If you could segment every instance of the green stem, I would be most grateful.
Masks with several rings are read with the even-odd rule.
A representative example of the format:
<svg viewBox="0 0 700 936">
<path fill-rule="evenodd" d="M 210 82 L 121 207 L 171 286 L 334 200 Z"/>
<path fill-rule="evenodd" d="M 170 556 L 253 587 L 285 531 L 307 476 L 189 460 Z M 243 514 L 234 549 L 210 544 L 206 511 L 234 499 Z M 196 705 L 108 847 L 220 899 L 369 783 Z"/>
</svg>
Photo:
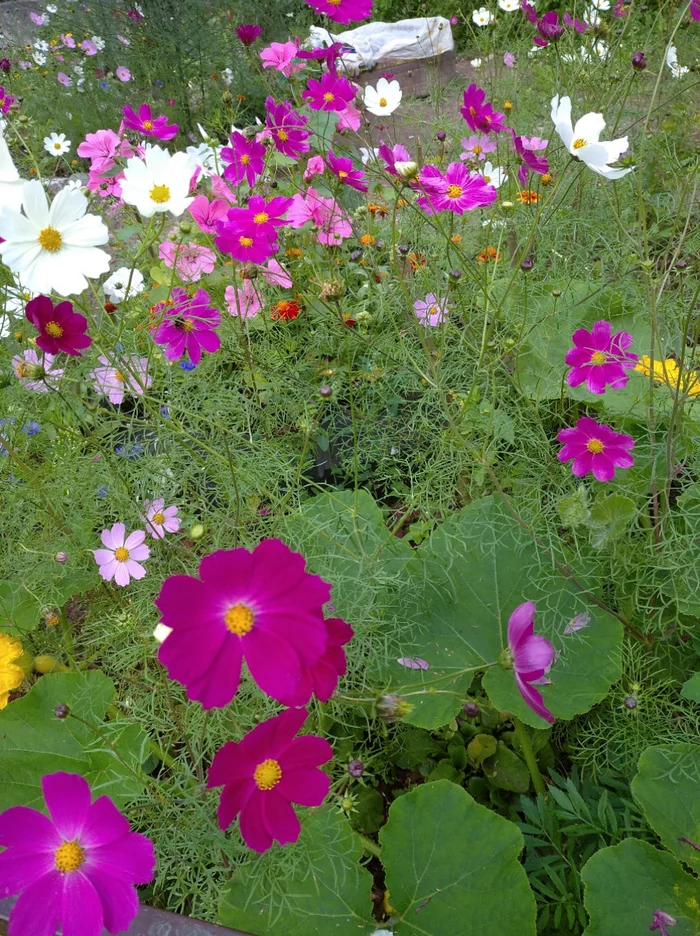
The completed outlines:
<svg viewBox="0 0 700 936">
<path fill-rule="evenodd" d="M 544 795 L 546 791 L 545 784 L 538 766 L 527 729 L 515 715 L 514 720 L 515 731 L 523 753 L 532 781 L 535 791 Z"/>
<path fill-rule="evenodd" d="M 378 858 L 381 858 L 381 847 L 375 842 L 363 835 L 357 833 L 358 837 L 362 843 L 364 851 Z"/>
</svg>

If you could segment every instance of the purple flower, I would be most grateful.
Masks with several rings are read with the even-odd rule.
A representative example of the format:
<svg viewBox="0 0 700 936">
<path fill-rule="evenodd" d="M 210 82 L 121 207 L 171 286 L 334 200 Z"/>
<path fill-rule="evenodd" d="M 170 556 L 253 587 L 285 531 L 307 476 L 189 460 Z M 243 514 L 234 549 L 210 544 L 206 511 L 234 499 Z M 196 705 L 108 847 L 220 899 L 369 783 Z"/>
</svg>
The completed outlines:
<svg viewBox="0 0 700 936">
<path fill-rule="evenodd" d="M 545 706 L 541 693 L 533 687 L 533 683 L 542 679 L 552 666 L 555 654 L 553 645 L 543 636 L 534 633 L 534 616 L 536 607 L 533 602 L 529 601 L 519 605 L 512 613 L 509 619 L 507 631 L 509 661 L 512 661 L 517 686 L 523 699 L 530 709 L 550 723 L 555 722 L 555 717 Z"/>
<path fill-rule="evenodd" d="M 363 171 L 353 169 L 353 164 L 351 159 L 342 157 L 336 157 L 331 149 L 329 150 L 326 163 L 333 174 L 337 176 L 343 183 L 359 191 L 364 192 L 368 192 L 368 181 Z"/>
<path fill-rule="evenodd" d="M 533 24 L 537 23 L 538 18 L 537 15 L 536 8 L 526 0 L 522 0 L 521 4 L 521 8 L 527 20 Z"/>
<path fill-rule="evenodd" d="M 372 12 L 373 0 L 307 0 L 310 6 L 319 14 L 324 14 L 337 23 L 347 24 L 353 21 L 360 21 L 369 17 Z"/>
<path fill-rule="evenodd" d="M 543 39 L 550 41 L 554 41 L 560 38 L 564 34 L 565 26 L 559 22 L 559 17 L 557 12 L 552 10 L 544 14 L 537 22 L 537 31 Z M 537 37 L 535 37 L 535 42 L 537 42 Z"/>
<path fill-rule="evenodd" d="M 396 144 L 392 148 L 382 142 L 377 151 L 377 155 L 384 161 L 386 171 L 394 176 L 398 176 L 395 166 L 396 162 L 404 162 L 412 160 L 410 154 L 406 148 L 400 144 Z"/>
<path fill-rule="evenodd" d="M 275 241 L 277 235 L 277 229 L 288 224 L 288 220 L 283 217 L 292 205 L 293 198 L 275 197 L 267 201 L 260 195 L 255 195 L 250 198 L 245 208 L 239 207 L 232 207 L 228 212 L 228 223 L 235 225 L 238 229 L 252 232 L 254 236 L 264 235 Z"/>
<path fill-rule="evenodd" d="M 517 136 L 511 128 L 511 133 L 516 152 L 520 158 L 521 163 L 518 172 L 518 180 L 523 187 L 527 184 L 528 169 L 538 174 L 543 175 L 549 171 L 549 165 L 547 159 L 542 156 L 537 156 L 532 149 L 532 141 L 528 141 L 525 137 Z M 546 146 L 548 141 L 538 141 Z M 544 148 L 543 145 L 538 148 Z M 537 139 L 533 137 L 532 140 Z"/>
<path fill-rule="evenodd" d="M 311 110 L 334 111 L 342 111 L 351 103 L 355 96 L 355 90 L 352 84 L 344 77 L 325 72 L 322 76 L 320 81 L 315 79 L 309 79 L 306 90 L 302 94 L 302 98 L 307 101 Z"/>
<path fill-rule="evenodd" d="M 199 289 L 191 299 L 183 288 L 175 287 L 168 303 L 159 303 L 153 312 L 164 315 L 162 321 L 152 329 L 153 338 L 157 344 L 165 345 L 164 354 L 168 360 L 179 360 L 186 352 L 189 358 L 195 365 L 199 364 L 203 350 L 214 354 L 220 347 L 220 339 L 215 329 L 219 326 L 221 319 L 218 311 L 209 306 L 210 298 L 207 291 Z"/>
<path fill-rule="evenodd" d="M 155 867 L 155 853 L 151 841 L 143 835 L 131 832 L 128 822 L 108 796 L 101 796 L 92 803 L 90 788 L 86 780 L 78 775 L 59 772 L 42 777 L 42 788 L 50 816 L 28 807 L 15 806 L 0 814 L 0 843 L 5 849 L 0 856 L 0 897 L 21 894 L 10 915 L 9 932 L 15 934 L 52 934 L 60 928 L 62 932 L 92 936 L 106 929 L 113 934 L 127 931 L 138 913 L 139 903 L 135 885 L 151 882 Z"/>
<path fill-rule="evenodd" d="M 677 924 L 677 920 L 670 915 L 659 909 L 656 909 L 653 914 L 653 921 L 649 928 L 650 931 L 660 930 L 661 936 L 669 936 L 666 927 L 672 927 Z"/>
<path fill-rule="evenodd" d="M 700 22 L 700 0 L 691 0 L 689 11 L 692 19 L 697 22 Z"/>
<path fill-rule="evenodd" d="M 123 587 L 128 585 L 131 578 L 138 580 L 145 576 L 146 570 L 140 563 L 149 558 L 150 552 L 149 547 L 144 545 L 145 531 L 137 530 L 126 536 L 126 526 L 122 523 L 115 523 L 111 529 L 102 530 L 101 539 L 105 548 L 93 551 L 95 560 L 98 564 L 101 577 L 106 581 L 114 580 L 116 584 Z"/>
<path fill-rule="evenodd" d="M 565 444 L 557 456 L 560 462 L 573 461 L 572 472 L 576 477 L 582 477 L 591 472 L 598 481 L 605 482 L 613 479 L 617 468 L 630 468 L 634 463 L 634 458 L 630 453 L 636 443 L 631 436 L 615 432 L 611 427 L 598 423 L 590 417 L 582 417 L 577 422 L 575 428 L 565 428 L 558 433 L 557 440 Z"/>
<path fill-rule="evenodd" d="M 311 149 L 307 141 L 310 134 L 305 128 L 308 118 L 300 114 L 287 102 L 276 104 L 271 96 L 266 99 L 265 105 L 266 111 L 266 125 L 271 134 L 275 147 L 280 153 L 293 159 L 297 159 Z"/>
<path fill-rule="evenodd" d="M 425 197 L 419 197 L 416 202 L 428 214 L 433 214 L 448 210 L 460 215 L 467 211 L 492 204 L 497 198 L 497 191 L 495 187 L 486 182 L 483 176 L 478 173 L 471 175 L 464 163 L 450 163 L 444 176 L 437 168 L 431 165 L 424 166 L 420 173 L 417 185 L 425 192 Z"/>
<path fill-rule="evenodd" d="M 238 37 L 244 46 L 249 46 L 253 44 L 262 33 L 262 29 L 259 25 L 249 24 L 240 24 L 235 30 Z"/>
<path fill-rule="evenodd" d="M 0 70 L 6 73 L 11 70 L 11 61 L 5 57 L 0 60 Z"/>
<path fill-rule="evenodd" d="M 35 25 L 40 26 L 44 25 L 45 21 L 43 15 L 37 13 L 32 10 L 29 14 L 30 19 Z"/>
<path fill-rule="evenodd" d="M 123 108 L 123 126 L 147 136 L 153 136 L 160 140 L 165 141 L 173 139 L 178 134 L 178 126 L 174 124 L 168 124 L 168 118 L 164 115 L 154 118 L 150 107 L 147 103 L 139 106 L 138 114 L 128 105 Z"/>
<path fill-rule="evenodd" d="M 247 139 L 240 131 L 235 131 L 230 137 L 231 147 L 226 147 L 221 150 L 221 160 L 227 165 L 223 173 L 223 178 L 237 185 L 245 179 L 252 189 L 257 180 L 264 170 L 266 147 L 253 139 Z"/>
<path fill-rule="evenodd" d="M 425 326 L 435 327 L 445 322 L 449 311 L 446 298 L 437 299 L 434 294 L 427 294 L 423 300 L 419 300 L 415 302 L 413 307 L 418 321 Z"/>
<path fill-rule="evenodd" d="M 566 25 L 575 29 L 575 31 L 581 34 L 585 33 L 589 27 L 586 23 L 576 18 L 572 18 L 568 12 L 565 12 L 563 19 Z"/>
<path fill-rule="evenodd" d="M 644 52 L 642 51 L 634 51 L 631 62 L 633 69 L 640 71 L 646 69 L 647 65 Z M 700 12 L 700 0 L 698 0 L 698 9 Z"/>
<path fill-rule="evenodd" d="M 465 120 L 472 131 L 485 133 L 494 132 L 498 133 L 505 128 L 505 115 L 494 111 L 492 105 L 485 101 L 485 92 L 472 83 L 464 92 L 464 104 L 460 111 Z"/>
<path fill-rule="evenodd" d="M 506 67 L 513 68 L 516 63 L 516 59 L 514 54 L 508 51 L 504 55 L 504 63 Z"/>
<path fill-rule="evenodd" d="M 585 381 L 590 392 L 597 394 L 604 394 L 607 384 L 616 389 L 621 389 L 628 383 L 629 375 L 625 372 L 635 367 L 638 359 L 637 355 L 627 351 L 633 340 L 632 335 L 622 331 L 611 335 L 611 324 L 604 320 L 596 321 L 591 331 L 580 329 L 573 334 L 572 339 L 575 347 L 567 351 L 565 362 L 572 366 L 567 375 L 568 386 L 576 387 Z"/>
</svg>

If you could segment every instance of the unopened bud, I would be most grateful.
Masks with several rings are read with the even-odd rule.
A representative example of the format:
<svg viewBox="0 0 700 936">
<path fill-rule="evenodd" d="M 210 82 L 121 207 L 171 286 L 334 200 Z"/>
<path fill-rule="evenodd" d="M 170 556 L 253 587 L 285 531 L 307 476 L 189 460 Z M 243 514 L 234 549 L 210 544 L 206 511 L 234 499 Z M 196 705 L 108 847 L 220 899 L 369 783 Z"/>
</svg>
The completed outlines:
<svg viewBox="0 0 700 936">
<path fill-rule="evenodd" d="M 474 718 L 478 717 L 480 713 L 480 709 L 477 703 L 471 701 L 466 703 L 465 703 L 462 710 L 465 716 L 469 718 Z"/>
<path fill-rule="evenodd" d="M 356 262 L 363 257 L 363 251 L 360 249 L 356 249 L 350 253 L 349 258 L 351 261 Z"/>
<path fill-rule="evenodd" d="M 462 271 L 458 269 L 451 269 L 448 273 L 449 278 L 454 281 L 458 281 L 462 276 Z"/>
<path fill-rule="evenodd" d="M 233 101 L 233 97 L 230 91 L 226 89 L 222 94 L 222 102 L 226 105 L 231 105 Z"/>
<path fill-rule="evenodd" d="M 330 385 L 324 384 L 319 387 L 318 392 L 321 397 L 325 399 L 332 397 L 333 389 Z"/>
<path fill-rule="evenodd" d="M 380 697 L 377 707 L 378 713 L 388 720 L 393 720 L 401 718 L 412 710 L 413 706 L 397 694 L 385 694 Z"/>
<path fill-rule="evenodd" d="M 436 134 L 436 139 L 440 142 L 444 142 L 446 138 L 447 135 L 445 131 L 438 131 Z"/>
<path fill-rule="evenodd" d="M 24 366 L 24 376 L 33 380 L 37 380 L 43 378 L 45 375 L 45 370 L 42 365 L 30 363 L 26 363 Z"/>
<path fill-rule="evenodd" d="M 54 716 L 59 719 L 66 719 L 70 714 L 70 707 L 64 703 L 60 703 L 54 707 Z"/>
<path fill-rule="evenodd" d="M 417 163 L 413 161 L 397 161 L 394 165 L 395 170 L 400 177 L 406 180 L 410 180 L 414 179 L 418 176 L 419 168 Z"/>
<path fill-rule="evenodd" d="M 60 551 L 55 554 L 54 560 L 61 564 L 65 564 L 68 560 L 68 555 L 65 551 Z"/>
<path fill-rule="evenodd" d="M 635 51 L 633 54 L 631 63 L 634 70 L 639 71 L 644 70 L 647 66 L 645 55 L 643 51 Z"/>
<path fill-rule="evenodd" d="M 349 762 L 347 767 L 347 771 L 350 776 L 354 778 L 359 778 L 363 775 L 364 771 L 364 766 L 361 760 L 357 759 L 354 759 Z"/>
<path fill-rule="evenodd" d="M 562 294 L 561 290 L 559 289 L 553 289 L 551 295 L 555 298 L 559 298 Z"/>
<path fill-rule="evenodd" d="M 190 234 L 192 231 L 192 226 L 190 222 L 186 221 L 179 222 L 179 231 L 183 234 Z"/>
<path fill-rule="evenodd" d="M 514 210 L 515 206 L 512 201 L 504 201 L 500 203 L 501 212 L 508 213 Z"/>
<path fill-rule="evenodd" d="M 205 533 L 205 528 L 202 524 L 198 523 L 192 526 L 189 532 L 189 538 L 195 541 L 199 541 L 204 537 Z"/>
<path fill-rule="evenodd" d="M 637 699 L 633 696 L 629 696 L 624 699 L 624 703 L 625 707 L 631 710 L 637 708 Z"/>
<path fill-rule="evenodd" d="M 402 244 L 403 245 L 398 245 L 398 250 L 400 254 L 404 256 L 408 254 L 410 250 L 410 246 Z"/>
<path fill-rule="evenodd" d="M 521 270 L 525 271 L 525 272 L 529 271 L 533 268 L 534 264 L 534 258 L 531 256 L 526 258 L 521 262 L 520 266 Z"/>
</svg>

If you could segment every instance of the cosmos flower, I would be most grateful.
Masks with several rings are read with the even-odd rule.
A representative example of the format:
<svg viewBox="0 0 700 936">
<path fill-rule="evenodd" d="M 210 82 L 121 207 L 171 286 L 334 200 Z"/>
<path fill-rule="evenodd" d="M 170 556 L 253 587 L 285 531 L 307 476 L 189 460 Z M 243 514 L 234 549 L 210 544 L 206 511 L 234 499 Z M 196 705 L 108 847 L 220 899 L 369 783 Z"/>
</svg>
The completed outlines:
<svg viewBox="0 0 700 936">
<path fill-rule="evenodd" d="M 115 71 L 115 74 L 119 81 L 125 83 L 131 80 L 131 72 L 127 67 L 123 66 L 118 66 Z"/>
<path fill-rule="evenodd" d="M 233 258 L 242 263 L 262 263 L 274 255 L 278 249 L 278 244 L 275 238 L 253 227 L 241 228 L 237 223 L 227 220 L 221 220 L 216 223 L 217 233 L 215 239 L 215 245 L 220 251 L 231 254 Z"/>
<path fill-rule="evenodd" d="M 613 180 L 621 178 L 633 170 L 629 168 L 613 168 L 609 164 L 618 160 L 629 147 L 628 138 L 624 137 L 613 141 L 603 142 L 598 139 L 605 126 L 605 121 L 601 113 L 589 113 L 580 118 L 574 128 L 571 117 L 571 99 L 567 96 L 560 99 L 557 94 L 551 101 L 551 116 L 557 133 L 567 149 L 571 154 L 582 161 L 593 171 L 607 179 Z"/>
<path fill-rule="evenodd" d="M 526 138 L 515 134 L 512 130 L 510 130 L 515 150 L 519 160 L 520 164 L 517 176 L 521 186 L 526 186 L 529 171 L 542 175 L 546 174 L 549 170 L 549 165 L 548 161 L 545 157 L 536 155 L 532 141 L 536 141 L 545 145 L 536 148 L 542 149 L 546 146 L 548 141 L 538 141 L 536 137 L 531 138 L 530 145 L 526 145 L 528 142 Z"/>
<path fill-rule="evenodd" d="M 413 307 L 418 321 L 423 325 L 433 327 L 443 324 L 447 319 L 449 311 L 446 298 L 437 299 L 434 294 L 428 293 L 423 300 L 417 300 Z"/>
<path fill-rule="evenodd" d="M 292 199 L 278 196 L 266 201 L 261 195 L 253 195 L 248 201 L 245 207 L 233 207 L 228 212 L 228 223 L 243 232 L 251 231 L 256 235 L 264 235 L 274 240 L 277 236 L 279 228 L 290 223 L 283 218 L 292 203 Z"/>
<path fill-rule="evenodd" d="M 142 395 L 145 389 L 150 387 L 153 379 L 148 373 L 148 359 L 132 355 L 123 359 L 123 363 L 119 362 L 121 369 L 114 367 L 106 357 L 100 356 L 98 360 L 101 366 L 89 372 L 91 377 L 95 391 L 108 397 L 109 401 L 117 405 L 121 404 L 127 392 L 137 395 Z"/>
<path fill-rule="evenodd" d="M 266 126 L 270 132 L 276 149 L 281 153 L 293 159 L 297 159 L 311 149 L 307 141 L 310 134 L 305 128 L 308 118 L 300 114 L 287 102 L 276 104 L 272 97 L 268 97 L 265 102 L 266 112 Z"/>
<path fill-rule="evenodd" d="M 310 6 L 319 14 L 326 14 L 330 20 L 346 25 L 352 21 L 360 21 L 368 18 L 372 14 L 373 0 L 307 0 Z"/>
<path fill-rule="evenodd" d="M 74 356 L 81 356 L 81 350 L 90 346 L 93 340 L 86 333 L 88 323 L 84 316 L 75 312 L 71 303 L 66 301 L 54 305 L 49 296 L 41 295 L 28 302 L 25 311 L 26 318 L 35 327 L 39 333 L 36 343 L 41 350 L 53 355 L 61 352 Z"/>
<path fill-rule="evenodd" d="M 507 181 L 508 175 L 502 167 L 494 167 L 490 161 L 486 161 L 478 173 L 483 178 L 485 182 L 497 189 Z"/>
<path fill-rule="evenodd" d="M 700 22 L 700 0 L 691 0 L 689 10 L 692 19 L 696 22 Z"/>
<path fill-rule="evenodd" d="M 21 179 L 12 159 L 7 143 L 0 127 L 0 205 L 17 213 L 21 212 L 22 198 L 22 192 L 24 183 Z"/>
<path fill-rule="evenodd" d="M 326 161 L 329 169 L 336 176 L 345 184 L 359 191 L 364 192 L 368 192 L 368 180 L 364 172 L 353 168 L 353 164 L 351 159 L 342 157 L 336 157 L 331 149 L 329 150 Z"/>
<path fill-rule="evenodd" d="M 317 241 L 322 244 L 330 246 L 339 245 L 343 240 L 352 236 L 353 230 L 349 218 L 335 199 L 323 197 L 314 188 L 309 188 L 306 193 L 296 193 L 293 197 L 293 202 L 287 213 L 287 219 L 293 229 L 302 227 L 311 220 L 317 227 Z"/>
<path fill-rule="evenodd" d="M 145 836 L 131 831 L 129 823 L 108 796 L 101 796 L 93 802 L 88 782 L 79 775 L 59 772 L 43 776 L 41 783 L 48 814 L 23 806 L 12 807 L 0 815 L 0 844 L 4 849 L 0 861 L 0 896 L 20 895 L 10 914 L 9 933 L 48 936 L 58 931 L 84 936 L 99 936 L 105 927 L 111 935 L 127 931 L 140 910 L 135 885 L 152 881 L 156 862 L 153 844 Z M 37 927 L 38 913 L 42 919 Z"/>
<path fill-rule="evenodd" d="M 15 662 L 23 655 L 23 647 L 19 638 L 0 632 L 0 711 L 7 706 L 9 699 L 9 693 L 20 686 L 24 679 L 24 670 Z M 0 892 L 3 884 L 1 866 L 0 864 Z"/>
<path fill-rule="evenodd" d="M 236 286 L 230 285 L 226 287 L 224 295 L 228 310 L 231 315 L 235 317 L 240 316 L 244 318 L 254 318 L 260 310 L 261 306 L 259 297 L 256 291 L 252 280 L 248 279 L 244 279 L 240 288 Z"/>
<path fill-rule="evenodd" d="M 497 147 L 496 140 L 490 141 L 488 136 L 477 135 L 473 135 L 469 137 L 462 138 L 461 143 L 464 150 L 460 155 L 460 159 L 464 161 L 476 159 L 483 160 L 486 153 L 495 151 Z"/>
<path fill-rule="evenodd" d="M 576 477 L 582 477 L 591 472 L 598 481 L 605 482 L 612 480 L 617 468 L 630 468 L 634 463 L 634 458 L 630 453 L 635 444 L 633 437 L 615 431 L 607 425 L 600 424 L 590 417 L 581 417 L 574 428 L 565 428 L 558 433 L 557 439 L 565 444 L 558 454 L 558 459 L 562 462 L 573 461 L 572 472 Z"/>
<path fill-rule="evenodd" d="M 191 299 L 185 290 L 176 286 L 172 291 L 169 300 L 155 306 L 154 313 L 162 319 L 151 331 L 155 342 L 165 346 L 164 355 L 169 360 L 178 360 L 186 353 L 191 361 L 196 365 L 200 363 L 202 352 L 214 353 L 220 348 L 221 342 L 216 330 L 221 321 L 220 313 L 209 305 L 210 299 L 208 292 L 200 288 Z"/>
<path fill-rule="evenodd" d="M 505 127 L 505 115 L 494 111 L 492 105 L 485 101 L 485 92 L 472 83 L 463 93 L 463 106 L 460 111 L 470 129 L 474 132 L 488 133 L 493 132 L 500 133 Z"/>
<path fill-rule="evenodd" d="M 187 243 L 176 244 L 169 240 L 162 243 L 159 248 L 159 258 L 163 260 L 168 267 L 175 269 L 181 279 L 185 282 L 196 282 L 204 275 L 213 272 L 216 264 L 216 253 L 209 247 L 191 242 Z"/>
<path fill-rule="evenodd" d="M 105 294 L 112 303 L 119 303 L 125 301 L 128 297 L 140 294 L 145 289 L 145 280 L 143 275 L 139 270 L 126 267 L 121 267 L 116 271 L 103 283 L 102 287 Z"/>
<path fill-rule="evenodd" d="M 189 192 L 193 166 L 189 156 L 185 153 L 179 152 L 172 155 L 166 150 L 156 145 L 147 149 L 143 160 L 137 156 L 128 159 L 121 182 L 122 198 L 126 204 L 134 205 L 143 217 L 152 217 L 155 213 L 168 211 L 176 217 L 182 214 L 192 202 Z"/>
<path fill-rule="evenodd" d="M 235 28 L 237 36 L 244 46 L 249 46 L 253 44 L 262 33 L 262 28 L 256 24 L 241 24 Z"/>
<path fill-rule="evenodd" d="M 312 110 L 330 111 L 342 111 L 351 103 L 355 96 L 355 89 L 345 76 L 334 75 L 328 72 L 324 72 L 320 80 L 309 79 L 306 88 L 302 94 L 302 98 L 307 101 L 308 105 Z"/>
<path fill-rule="evenodd" d="M 572 336 L 574 347 L 567 351 L 565 362 L 572 367 L 566 378 L 569 386 L 576 387 L 585 381 L 590 392 L 602 395 L 608 385 L 615 389 L 625 387 L 629 379 L 628 371 L 633 368 L 637 362 L 637 355 L 627 351 L 633 340 L 632 334 L 622 331 L 611 334 L 611 324 L 604 320 L 596 322 L 591 331 L 579 329 Z"/>
<path fill-rule="evenodd" d="M 532 684 L 542 679 L 550 669 L 554 660 L 554 647 L 545 637 L 534 633 L 534 616 L 536 608 L 532 601 L 521 603 L 510 615 L 507 631 L 508 655 L 514 671 L 516 683 L 522 697 L 530 709 L 550 723 L 555 722 L 555 717 L 545 706 L 541 693 Z"/>
<path fill-rule="evenodd" d="M 305 669 L 315 666 L 326 653 L 328 642 L 327 629 L 323 616 L 323 606 L 330 600 L 330 586 L 319 577 L 306 572 L 304 556 L 292 551 L 278 539 L 264 540 L 251 552 L 243 548 L 216 551 L 201 560 L 198 578 L 176 574 L 165 580 L 156 603 L 161 613 L 161 622 L 174 630 L 161 646 L 158 656 L 171 678 L 184 684 L 190 699 L 200 701 L 204 708 L 223 707 L 233 699 L 238 689 L 243 659 L 256 684 L 274 699 L 280 700 L 296 692 Z"/>
<path fill-rule="evenodd" d="M 39 356 L 35 349 L 25 349 L 21 354 L 15 355 L 12 359 L 12 364 L 15 375 L 20 381 L 25 389 L 38 392 L 48 392 L 57 388 L 64 373 L 63 368 L 54 367 L 54 355 L 45 353 Z"/>
<path fill-rule="evenodd" d="M 128 105 L 123 108 L 123 126 L 145 136 L 152 136 L 162 141 L 172 140 L 178 133 L 178 126 L 174 124 L 169 124 L 166 116 L 162 115 L 154 118 L 150 107 L 147 103 L 139 106 L 138 114 Z"/>
<path fill-rule="evenodd" d="M 352 638 L 354 634 L 352 627 L 341 618 L 330 618 L 325 620 L 327 631 L 327 650 L 315 665 L 304 670 L 295 691 L 281 700 L 283 704 L 292 707 L 305 704 L 312 693 L 321 702 L 329 701 L 335 690 L 340 676 L 346 673 L 346 660 L 343 648 Z"/>
<path fill-rule="evenodd" d="M 58 134 L 54 132 L 43 139 L 44 147 L 49 154 L 55 156 L 62 156 L 69 152 L 71 148 L 71 141 L 67 139 L 65 133 Z"/>
<path fill-rule="evenodd" d="M 665 62 L 674 78 L 681 78 L 689 72 L 689 67 L 680 65 L 677 55 L 677 48 L 673 45 L 669 45 L 666 54 Z"/>
<path fill-rule="evenodd" d="M 303 63 L 295 62 L 294 60 L 298 51 L 298 46 L 293 42 L 289 41 L 284 43 L 273 42 L 259 53 L 262 61 L 264 69 L 273 68 L 289 78 L 296 72 L 300 71 L 305 67 Z"/>
<path fill-rule="evenodd" d="M 91 169 L 99 172 L 111 169 L 115 164 L 115 157 L 120 154 L 121 138 L 111 129 L 101 129 L 91 133 L 87 133 L 84 141 L 80 143 L 77 149 L 77 155 L 91 160 Z"/>
<path fill-rule="evenodd" d="M 222 177 L 235 184 L 239 184 L 245 179 L 252 189 L 258 178 L 263 172 L 265 164 L 266 148 L 260 143 L 253 139 L 247 139 L 244 134 L 237 131 L 230 135 L 231 146 L 223 148 L 220 155 L 223 162 L 227 164 Z"/>
<path fill-rule="evenodd" d="M 173 533 L 179 530 L 181 523 L 178 513 L 178 506 L 165 507 L 165 501 L 161 498 L 157 498 L 151 501 L 145 500 L 144 505 L 145 514 L 140 517 L 153 539 L 163 539 L 166 533 Z"/>
<path fill-rule="evenodd" d="M 216 199 L 210 202 L 208 198 L 204 195 L 198 195 L 193 200 L 188 209 L 199 228 L 206 233 L 212 234 L 216 232 L 216 226 L 217 222 L 226 218 L 229 210 L 229 203 L 222 199 Z"/>
<path fill-rule="evenodd" d="M 394 113 L 401 104 L 402 96 L 402 91 L 397 80 L 388 81 L 383 77 L 378 80 L 376 87 L 369 85 L 365 86 L 363 96 L 364 106 L 369 112 L 377 116 L 388 116 Z"/>
<path fill-rule="evenodd" d="M 411 160 L 410 152 L 401 144 L 395 144 L 392 148 L 382 142 L 377 151 L 379 158 L 384 162 L 386 172 L 397 177 L 396 162 L 406 162 Z"/>
<path fill-rule="evenodd" d="M 424 166 L 419 175 L 420 185 L 425 194 L 417 199 L 417 203 L 428 214 L 433 214 L 448 210 L 460 215 L 475 208 L 487 206 L 497 200 L 497 189 L 491 185 L 479 174 L 472 175 L 462 162 L 449 164 L 444 177 L 437 167 L 429 165 Z"/>
<path fill-rule="evenodd" d="M 291 288 L 293 284 L 290 276 L 275 259 L 270 259 L 265 266 L 260 268 L 259 273 L 269 284 L 284 288 Z"/>
<path fill-rule="evenodd" d="M 343 130 L 357 131 L 360 127 L 362 118 L 361 113 L 355 105 L 354 102 L 350 102 L 345 109 L 338 112 L 338 118 L 335 129 L 339 132 Z"/>
<path fill-rule="evenodd" d="M 559 22 L 559 17 L 557 12 L 552 10 L 545 13 L 542 17 L 538 19 L 536 26 L 539 35 L 534 36 L 533 41 L 538 45 L 545 47 L 552 41 L 559 39 L 565 33 L 565 26 Z"/>
<path fill-rule="evenodd" d="M 116 522 L 111 529 L 102 530 L 101 538 L 104 548 L 92 551 L 99 568 L 100 576 L 107 582 L 114 580 L 117 585 L 124 587 L 128 585 L 131 579 L 140 580 L 145 576 L 146 570 L 140 563 L 149 558 L 150 548 L 144 545 L 145 535 L 144 530 L 137 530 L 127 536 L 125 524 Z"/>
<path fill-rule="evenodd" d="M 486 8 L 482 7 L 478 9 L 475 9 L 472 13 L 472 21 L 476 26 L 481 27 L 487 26 L 493 23 L 495 19 L 495 15 Z"/>
</svg>

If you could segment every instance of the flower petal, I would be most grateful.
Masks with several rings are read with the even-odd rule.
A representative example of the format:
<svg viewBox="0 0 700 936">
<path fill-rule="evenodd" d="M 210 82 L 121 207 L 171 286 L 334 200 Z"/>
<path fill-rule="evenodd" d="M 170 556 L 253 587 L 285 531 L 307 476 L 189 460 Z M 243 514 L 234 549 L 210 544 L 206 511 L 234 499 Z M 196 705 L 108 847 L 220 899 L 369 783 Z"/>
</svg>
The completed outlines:
<svg viewBox="0 0 700 936">
<path fill-rule="evenodd" d="M 45 800 L 52 819 L 57 830 L 64 840 L 72 840 L 78 837 L 86 824 L 91 804 L 91 793 L 89 785 L 84 778 L 76 774 L 59 772 L 42 777 L 42 787 Z"/>
</svg>

